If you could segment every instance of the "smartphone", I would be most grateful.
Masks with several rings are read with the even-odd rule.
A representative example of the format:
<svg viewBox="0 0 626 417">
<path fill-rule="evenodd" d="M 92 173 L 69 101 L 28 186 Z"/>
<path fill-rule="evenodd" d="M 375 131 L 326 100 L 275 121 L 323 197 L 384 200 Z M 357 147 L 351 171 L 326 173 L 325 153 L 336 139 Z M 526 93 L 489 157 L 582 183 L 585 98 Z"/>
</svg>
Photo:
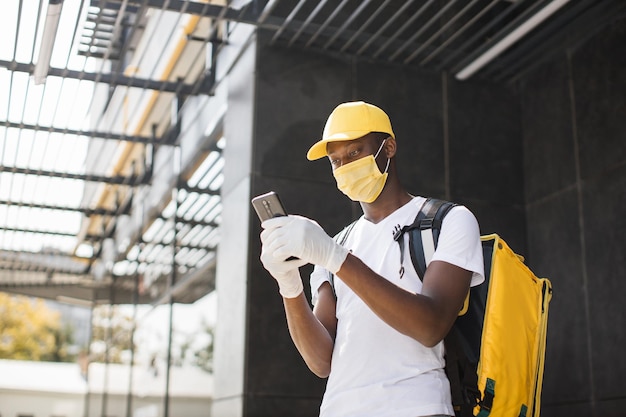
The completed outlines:
<svg viewBox="0 0 626 417">
<path fill-rule="evenodd" d="M 288 215 L 283 206 L 277 193 L 271 191 L 253 198 L 251 202 L 261 222 L 274 217 L 284 216 Z M 286 260 L 296 260 L 296 257 L 291 256 Z"/>
<path fill-rule="evenodd" d="M 274 217 L 287 215 L 287 213 L 283 206 L 277 193 L 272 191 L 265 194 L 252 198 L 251 202 L 261 222 Z"/>
</svg>

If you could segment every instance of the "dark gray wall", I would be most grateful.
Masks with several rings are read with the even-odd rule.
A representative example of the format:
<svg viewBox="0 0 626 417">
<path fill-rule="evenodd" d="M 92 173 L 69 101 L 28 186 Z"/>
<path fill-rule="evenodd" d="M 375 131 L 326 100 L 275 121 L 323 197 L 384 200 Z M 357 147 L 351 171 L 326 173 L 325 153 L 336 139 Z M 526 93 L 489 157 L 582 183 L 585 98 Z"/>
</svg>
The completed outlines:
<svg viewBox="0 0 626 417">
<path fill-rule="evenodd" d="M 252 127 L 252 150 L 250 176 L 249 197 L 272 189 L 278 191 L 289 211 L 316 219 L 331 234 L 360 214 L 360 209 L 337 191 L 327 161 L 307 162 L 305 152 L 320 135 L 327 115 L 339 102 L 362 99 L 378 104 L 389 113 L 398 139 L 400 175 L 412 193 L 447 198 L 464 203 L 478 216 L 482 233 L 499 232 L 516 251 L 526 256 L 528 265 L 540 276 L 548 276 L 554 284 L 554 297 L 551 305 L 542 409 L 542 416 L 622 416 L 626 405 L 625 362 L 623 354 L 626 309 L 618 299 L 625 290 L 626 219 L 626 53 L 626 26 L 623 21 L 545 63 L 513 87 L 476 81 L 458 82 L 446 74 L 436 74 L 354 60 L 348 61 L 296 50 L 269 46 L 261 31 L 256 56 L 252 104 Z M 245 315 L 243 414 L 247 416 L 316 416 L 325 382 L 310 374 L 289 338 L 281 300 L 274 282 L 259 263 L 258 220 L 249 212 L 249 241 L 247 249 L 247 307 Z"/>
<path fill-rule="evenodd" d="M 622 20 L 580 45 L 570 48 L 526 77 L 520 84 L 521 95 L 529 251 L 529 262 L 534 271 L 553 280 L 554 294 L 550 314 L 543 398 L 542 416 L 624 416 L 626 407 L 626 360 L 623 353 L 626 342 L 626 308 L 621 299 L 626 286 L 626 22 Z"/>
</svg>

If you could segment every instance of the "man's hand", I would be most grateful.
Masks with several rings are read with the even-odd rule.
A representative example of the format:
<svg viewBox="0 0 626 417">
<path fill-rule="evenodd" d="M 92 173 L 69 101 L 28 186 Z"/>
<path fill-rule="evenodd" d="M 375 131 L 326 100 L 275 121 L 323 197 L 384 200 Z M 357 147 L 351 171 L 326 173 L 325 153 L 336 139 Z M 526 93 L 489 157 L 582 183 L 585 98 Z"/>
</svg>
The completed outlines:
<svg viewBox="0 0 626 417">
<path fill-rule="evenodd" d="M 263 222 L 261 226 L 265 229 L 261 234 L 261 238 L 264 243 L 264 249 L 277 260 L 283 260 L 293 256 L 305 262 L 321 266 L 334 274 L 340 269 L 348 254 L 348 250 L 334 241 L 315 221 L 299 216 L 290 215 L 270 219 Z"/>
<path fill-rule="evenodd" d="M 301 265 L 302 266 L 308 262 L 299 259 L 291 260 L 277 259 L 272 252 L 268 250 L 265 239 L 267 236 L 262 234 L 261 239 L 263 244 L 260 258 L 265 268 L 272 275 L 279 285 L 279 291 L 282 296 L 286 298 L 296 298 L 303 290 L 303 284 L 298 269 Z"/>
</svg>

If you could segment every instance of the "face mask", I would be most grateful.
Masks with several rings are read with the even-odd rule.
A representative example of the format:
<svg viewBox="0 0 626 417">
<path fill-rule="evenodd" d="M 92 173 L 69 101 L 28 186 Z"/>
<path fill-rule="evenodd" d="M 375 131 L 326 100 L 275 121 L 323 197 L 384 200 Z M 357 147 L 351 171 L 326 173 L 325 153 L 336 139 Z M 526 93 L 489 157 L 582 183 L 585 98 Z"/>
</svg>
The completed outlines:
<svg viewBox="0 0 626 417">
<path fill-rule="evenodd" d="M 387 172 L 390 160 L 388 159 L 384 173 L 381 173 L 376 163 L 376 158 L 380 152 L 386 140 L 384 140 L 376 154 L 367 156 L 342 166 L 334 170 L 333 174 L 337 182 L 338 189 L 348 196 L 351 200 L 369 203 L 375 201 L 383 190 L 388 175 Z"/>
</svg>

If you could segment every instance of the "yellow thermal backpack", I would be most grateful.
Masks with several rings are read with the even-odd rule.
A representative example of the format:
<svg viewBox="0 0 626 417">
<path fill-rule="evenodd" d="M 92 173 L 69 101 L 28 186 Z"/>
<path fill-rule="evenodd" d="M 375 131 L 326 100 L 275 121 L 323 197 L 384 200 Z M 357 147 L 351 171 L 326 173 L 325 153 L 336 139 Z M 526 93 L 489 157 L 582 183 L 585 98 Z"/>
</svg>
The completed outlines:
<svg viewBox="0 0 626 417">
<path fill-rule="evenodd" d="M 480 236 L 483 248 L 485 280 L 482 284 L 471 288 L 464 307 L 444 342 L 446 347 L 446 372 L 450 381 L 453 404 L 457 416 L 502 417 L 539 417 L 544 365 L 548 310 L 552 294 L 552 287 L 549 279 L 537 277 L 497 234 Z M 443 218 L 456 204 L 442 200 L 428 199 L 424 204 L 413 224 L 402 228 L 394 238 L 400 243 L 402 233 L 409 233 L 410 254 L 418 275 L 421 279 L 436 247 Z"/>
<path fill-rule="evenodd" d="M 522 257 L 515 254 L 497 234 L 481 236 L 484 259 L 485 282 L 471 288 L 462 311 L 444 341 L 446 349 L 446 373 L 450 382 L 453 406 L 457 417 L 539 417 L 540 405 L 545 353 L 548 309 L 552 294 L 551 282 L 546 278 L 537 278 L 525 264 Z M 437 199 L 427 199 L 412 224 L 397 229 L 394 238 L 399 244 L 402 257 L 404 253 L 404 233 L 409 233 L 409 250 L 412 262 L 421 280 L 435 250 L 444 216 L 457 204 Z M 348 226 L 335 237 L 340 244 L 344 244 L 355 222 Z M 334 277 L 330 276 L 332 286 Z"/>
</svg>

